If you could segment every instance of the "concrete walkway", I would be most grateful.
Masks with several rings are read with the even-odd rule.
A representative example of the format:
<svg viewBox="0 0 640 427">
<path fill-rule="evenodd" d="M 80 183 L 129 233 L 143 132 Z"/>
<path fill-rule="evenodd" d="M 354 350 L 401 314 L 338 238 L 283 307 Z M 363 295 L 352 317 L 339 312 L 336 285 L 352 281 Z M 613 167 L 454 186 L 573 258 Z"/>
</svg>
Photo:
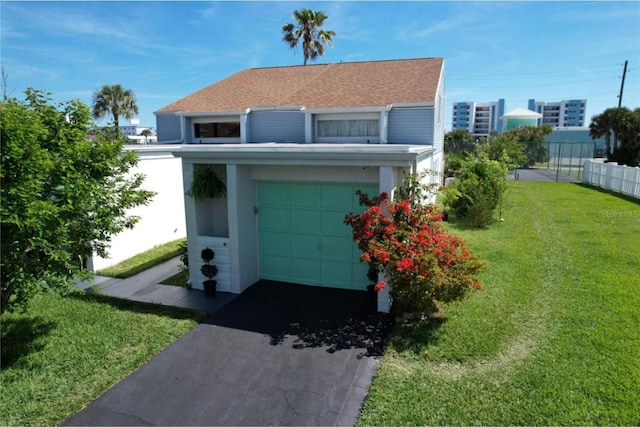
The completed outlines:
<svg viewBox="0 0 640 427">
<path fill-rule="evenodd" d="M 214 313 L 236 297 L 237 295 L 225 292 L 218 292 L 215 298 L 209 298 L 204 295 L 204 291 L 160 284 L 160 282 L 180 272 L 180 265 L 179 256 L 126 279 L 118 279 L 96 275 L 93 282 L 78 282 L 77 286 L 90 292 L 94 292 L 104 295 L 137 301 L 170 306 L 174 306 L 198 310 L 210 313 Z"/>
</svg>

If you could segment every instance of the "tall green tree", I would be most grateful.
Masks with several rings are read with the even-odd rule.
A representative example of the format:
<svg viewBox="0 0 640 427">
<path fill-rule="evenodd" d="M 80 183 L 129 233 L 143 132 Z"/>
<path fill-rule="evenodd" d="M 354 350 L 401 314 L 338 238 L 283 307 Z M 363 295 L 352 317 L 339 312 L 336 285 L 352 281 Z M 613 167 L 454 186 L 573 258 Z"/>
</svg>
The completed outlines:
<svg viewBox="0 0 640 427">
<path fill-rule="evenodd" d="M 93 118 L 99 119 L 111 114 L 113 118 L 115 126 L 119 132 L 119 118 L 123 117 L 129 120 L 137 116 L 139 113 L 136 97 L 132 90 L 128 89 L 124 89 L 120 84 L 113 85 L 103 85 L 101 89 L 94 92 L 92 100 L 93 112 Z"/>
<path fill-rule="evenodd" d="M 332 40 L 335 36 L 335 31 L 320 29 L 328 17 L 323 11 L 315 11 L 305 8 L 293 11 L 293 17 L 296 23 L 287 23 L 282 27 L 283 35 L 283 41 L 287 43 L 291 49 L 295 49 L 301 42 L 304 58 L 303 65 L 307 65 L 308 61 L 324 55 L 325 49 L 325 45 L 332 46 Z"/>
<path fill-rule="evenodd" d="M 453 129 L 445 134 L 444 141 L 444 153 L 447 154 L 451 153 L 456 154 L 460 154 L 466 151 L 473 151 L 475 146 L 474 142 L 475 138 L 466 130 L 462 129 Z"/>
<path fill-rule="evenodd" d="M 508 170 L 512 170 L 522 165 L 526 164 L 529 160 L 525 149 L 525 145 L 508 133 L 504 133 L 496 136 L 490 136 L 488 140 L 478 146 L 478 151 L 485 153 L 487 158 L 504 164 Z"/>
<path fill-rule="evenodd" d="M 1 216 L 1 312 L 27 303 L 32 296 L 39 292 L 52 291 L 65 292 L 72 284 L 72 278 L 89 276 L 83 268 L 83 261 L 94 253 L 106 257 L 111 236 L 133 226 L 139 218 L 128 214 L 130 209 L 148 203 L 154 194 L 142 189 L 144 175 L 128 173 L 139 159 L 133 151 L 124 151 L 123 139 L 96 134 L 95 142 L 88 139 L 87 132 L 91 124 L 89 107 L 76 100 L 53 106 L 47 92 L 28 89 L 26 99 L 22 101 L 12 98 L 0 102 L 1 158 L 0 175 L 2 183 L 0 190 Z"/>
<path fill-rule="evenodd" d="M 605 141 L 605 154 L 608 160 L 631 166 L 636 166 L 640 161 L 640 108 L 637 108 L 633 111 L 626 107 L 617 107 L 607 109 L 600 114 L 593 116 L 589 127 L 592 138 L 604 137 Z"/>
<path fill-rule="evenodd" d="M 546 147 L 544 143 L 546 135 L 550 134 L 554 131 L 550 126 L 545 125 L 541 126 L 527 126 L 511 129 L 500 135 L 517 141 L 523 145 L 525 153 L 527 157 L 527 161 L 519 166 L 531 167 L 536 163 L 546 161 L 547 157 Z"/>
</svg>

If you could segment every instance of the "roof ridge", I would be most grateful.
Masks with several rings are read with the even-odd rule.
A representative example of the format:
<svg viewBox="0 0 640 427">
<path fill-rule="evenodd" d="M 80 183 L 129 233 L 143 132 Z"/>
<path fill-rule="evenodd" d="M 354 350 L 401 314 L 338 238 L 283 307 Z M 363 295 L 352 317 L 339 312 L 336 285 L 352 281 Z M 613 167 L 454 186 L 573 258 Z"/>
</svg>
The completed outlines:
<svg viewBox="0 0 640 427">
<path fill-rule="evenodd" d="M 276 69 L 281 68 L 290 68 L 313 67 L 331 66 L 340 65 L 357 64 L 370 63 L 391 62 L 410 61 L 423 60 L 440 59 L 444 59 L 444 57 L 437 56 L 439 57 L 416 57 L 412 58 L 392 59 L 367 60 L 357 61 L 346 61 L 334 62 L 318 63 L 303 65 L 278 65 L 272 66 L 258 67 L 246 68 L 240 71 L 251 70 Z"/>
<path fill-rule="evenodd" d="M 289 92 L 284 96 L 281 97 L 278 101 L 278 103 L 282 103 L 285 100 L 291 97 L 295 94 L 301 91 L 305 90 L 306 87 L 315 80 L 316 80 L 322 75 L 328 72 L 332 66 L 334 66 L 337 64 L 326 64 L 327 66 L 325 69 L 313 75 L 309 80 L 305 80 L 303 84 Z M 302 67 L 304 66 L 299 66 Z"/>
</svg>

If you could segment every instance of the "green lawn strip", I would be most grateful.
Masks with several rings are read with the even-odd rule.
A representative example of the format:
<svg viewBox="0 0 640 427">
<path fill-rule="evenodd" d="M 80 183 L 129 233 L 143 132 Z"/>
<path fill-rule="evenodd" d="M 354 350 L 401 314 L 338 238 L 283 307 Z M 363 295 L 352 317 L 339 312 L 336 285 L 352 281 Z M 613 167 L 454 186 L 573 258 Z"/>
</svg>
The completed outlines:
<svg viewBox="0 0 640 427">
<path fill-rule="evenodd" d="M 139 273 L 147 269 L 180 255 L 181 251 L 179 245 L 186 239 L 180 239 L 160 245 L 141 253 L 110 267 L 104 269 L 97 272 L 97 274 L 105 276 L 124 279 Z"/>
<path fill-rule="evenodd" d="M 180 271 L 180 272 L 160 282 L 160 284 L 175 286 L 182 287 L 187 287 L 188 273 L 187 271 Z"/>
<path fill-rule="evenodd" d="M 205 317 L 204 313 L 171 307 L 158 306 L 110 298 L 105 296 L 76 293 L 68 296 L 40 295 L 30 304 L 28 313 L 5 313 L 2 317 L 2 345 L 0 383 L 2 394 L 0 401 L 0 425 L 56 425 L 98 397 L 154 355 L 198 324 Z"/>
<path fill-rule="evenodd" d="M 513 182 L 509 194 L 511 207 L 504 215 L 506 221 L 482 230 L 467 229 L 456 223 L 447 225 L 451 230 L 464 236 L 475 251 L 489 261 L 489 268 L 481 274 L 485 288 L 466 301 L 448 306 L 446 319 L 438 324 L 405 325 L 397 328 L 365 403 L 358 425 L 637 425 L 640 420 L 640 278 L 640 203 L 573 184 Z"/>
</svg>

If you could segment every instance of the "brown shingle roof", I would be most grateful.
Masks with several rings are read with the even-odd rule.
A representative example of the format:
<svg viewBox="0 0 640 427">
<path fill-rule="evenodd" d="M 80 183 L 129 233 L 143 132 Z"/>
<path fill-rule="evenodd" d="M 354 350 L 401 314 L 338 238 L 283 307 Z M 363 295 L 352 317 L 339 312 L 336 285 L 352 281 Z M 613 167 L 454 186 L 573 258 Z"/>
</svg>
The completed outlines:
<svg viewBox="0 0 640 427">
<path fill-rule="evenodd" d="M 434 101 L 443 64 L 443 58 L 423 58 L 418 59 L 379 61 L 248 69 L 239 72 L 227 78 L 202 89 L 160 109 L 159 112 L 181 111 L 192 112 L 240 111 L 253 107 L 303 106 L 310 108 L 350 108 L 386 106 L 391 103 L 409 103 Z"/>
</svg>

